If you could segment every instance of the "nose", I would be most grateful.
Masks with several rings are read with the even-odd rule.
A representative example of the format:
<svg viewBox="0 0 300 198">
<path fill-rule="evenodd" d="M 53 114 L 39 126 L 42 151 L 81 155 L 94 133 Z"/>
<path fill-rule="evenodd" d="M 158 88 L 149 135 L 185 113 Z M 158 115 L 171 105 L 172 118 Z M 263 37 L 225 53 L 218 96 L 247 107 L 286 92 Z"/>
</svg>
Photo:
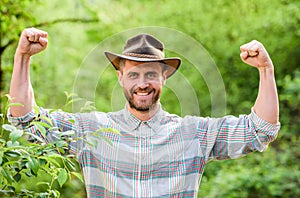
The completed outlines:
<svg viewBox="0 0 300 198">
<path fill-rule="evenodd" d="M 145 77 L 141 76 L 139 79 L 138 86 L 139 88 L 144 89 L 148 87 L 149 86 L 149 82 L 148 81 Z"/>
</svg>

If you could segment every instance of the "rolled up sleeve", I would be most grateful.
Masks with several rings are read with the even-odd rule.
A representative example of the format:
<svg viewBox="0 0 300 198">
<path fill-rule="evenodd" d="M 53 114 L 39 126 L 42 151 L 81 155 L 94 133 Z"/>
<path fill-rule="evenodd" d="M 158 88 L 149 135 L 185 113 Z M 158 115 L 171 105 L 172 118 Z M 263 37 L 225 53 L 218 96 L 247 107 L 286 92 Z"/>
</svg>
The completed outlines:
<svg viewBox="0 0 300 198">
<path fill-rule="evenodd" d="M 266 145 L 275 140 L 277 136 L 280 129 L 280 123 L 274 124 L 268 122 L 259 117 L 254 111 L 253 107 L 251 110 L 251 114 L 249 115 L 249 119 L 252 123 L 252 126 L 259 136 L 260 141 Z"/>
<path fill-rule="evenodd" d="M 52 112 L 48 109 L 39 108 L 39 112 L 36 112 L 33 110 L 25 115 L 20 117 L 13 117 L 9 112 L 11 111 L 8 111 L 8 120 L 11 124 L 20 129 L 26 130 L 30 133 L 34 134 L 43 139 L 46 143 L 48 142 L 52 142 L 56 140 L 60 139 L 60 137 L 58 133 L 71 130 L 76 131 L 76 123 L 74 115 L 70 113 L 68 113 L 61 111 L 56 111 Z M 50 127 L 49 128 L 45 128 L 46 132 L 46 136 L 43 135 L 39 129 L 35 124 L 31 125 L 33 121 L 39 122 L 43 122 L 47 123 Z M 46 119 L 47 118 L 52 121 L 51 122 L 50 124 Z"/>
<path fill-rule="evenodd" d="M 7 117 L 9 122 L 13 125 L 19 128 L 23 129 L 27 127 L 30 123 L 31 122 L 36 118 L 36 115 L 34 111 L 33 110 L 25 115 L 20 117 L 14 117 L 10 114 L 10 110 L 8 110 Z"/>
<path fill-rule="evenodd" d="M 274 124 L 268 122 L 264 120 L 257 115 L 252 108 L 250 115 L 241 115 L 238 117 L 230 116 L 226 116 L 221 118 L 209 119 L 208 125 L 207 136 L 207 148 L 206 152 L 209 161 L 214 159 L 221 160 L 231 158 L 238 158 L 243 156 L 251 152 L 257 151 L 262 152 L 268 148 L 269 143 L 275 140 L 277 136 L 280 129 L 280 123 Z"/>
</svg>

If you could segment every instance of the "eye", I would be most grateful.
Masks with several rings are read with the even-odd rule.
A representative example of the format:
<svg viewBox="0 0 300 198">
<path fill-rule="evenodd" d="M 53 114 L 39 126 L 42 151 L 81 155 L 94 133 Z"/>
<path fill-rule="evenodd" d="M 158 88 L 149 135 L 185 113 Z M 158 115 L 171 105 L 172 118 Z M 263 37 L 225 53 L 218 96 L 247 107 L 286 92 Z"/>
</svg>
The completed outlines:
<svg viewBox="0 0 300 198">
<path fill-rule="evenodd" d="M 138 74 L 134 72 L 130 72 L 129 74 L 128 72 L 128 76 L 127 74 L 128 78 L 133 78 L 131 79 L 136 78 L 138 77 Z"/>
<path fill-rule="evenodd" d="M 152 79 L 157 77 L 157 73 L 153 72 L 148 72 L 146 75 L 146 77 Z"/>
</svg>

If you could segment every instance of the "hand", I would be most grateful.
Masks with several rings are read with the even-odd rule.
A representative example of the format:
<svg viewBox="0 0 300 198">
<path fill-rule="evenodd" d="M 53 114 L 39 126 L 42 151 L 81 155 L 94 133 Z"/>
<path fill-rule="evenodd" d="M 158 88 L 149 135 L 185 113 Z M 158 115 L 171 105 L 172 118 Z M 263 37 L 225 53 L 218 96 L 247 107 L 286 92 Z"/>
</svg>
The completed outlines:
<svg viewBox="0 0 300 198">
<path fill-rule="evenodd" d="M 258 68 L 258 69 L 262 69 L 273 68 L 273 64 L 266 50 L 263 45 L 259 42 L 255 40 L 241 46 L 240 49 L 241 51 L 240 56 L 243 62 L 245 62 L 245 63 Z"/>
<path fill-rule="evenodd" d="M 17 53 L 24 55 L 28 55 L 31 56 L 40 52 L 46 48 L 48 43 L 47 36 L 48 36 L 47 32 L 34 28 L 28 28 L 24 30 L 23 31 L 20 38 L 17 50 Z"/>
</svg>

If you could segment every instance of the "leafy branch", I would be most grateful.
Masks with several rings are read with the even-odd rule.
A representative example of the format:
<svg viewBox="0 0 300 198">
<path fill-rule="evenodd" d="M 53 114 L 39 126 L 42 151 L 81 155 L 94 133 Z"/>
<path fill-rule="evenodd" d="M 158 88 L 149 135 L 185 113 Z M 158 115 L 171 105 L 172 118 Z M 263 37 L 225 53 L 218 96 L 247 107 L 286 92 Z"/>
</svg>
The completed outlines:
<svg viewBox="0 0 300 198">
<path fill-rule="evenodd" d="M 119 135 L 119 131 L 109 128 L 101 128 L 94 132 L 90 132 L 89 136 L 97 137 L 91 142 L 89 141 L 87 136 L 80 137 L 76 137 L 74 131 L 65 131 L 58 134 L 59 140 L 53 142 L 47 143 L 45 139 L 47 134 L 54 130 L 54 126 L 52 122 L 49 118 L 42 115 L 39 108 L 35 106 L 34 110 L 37 117 L 23 130 L 7 123 L 5 116 L 7 112 L 1 113 L 0 125 L 1 129 L 0 144 L 1 149 L 0 152 L 0 197 L 5 196 L 22 197 L 23 195 L 27 197 L 60 197 L 60 192 L 56 189 L 56 183 L 61 187 L 69 180 L 73 178 L 77 178 L 82 182 L 84 182 L 78 163 L 74 156 L 67 152 L 69 143 L 76 141 L 83 141 L 92 146 L 97 146 L 98 143 L 96 139 L 102 139 L 112 145 L 112 142 L 103 135 L 103 132 L 113 133 Z M 43 190 L 39 191 L 35 191 L 19 186 L 23 181 L 33 177 L 39 178 L 43 178 L 44 175 L 48 175 L 50 179 L 38 179 L 41 180 L 36 185 L 41 187 Z M 67 98 L 66 100 L 67 106 L 80 99 L 78 98 L 72 99 L 75 94 L 70 94 L 66 93 Z M 17 103 L 7 103 L 5 110 L 7 111 L 10 106 L 15 105 L 22 105 Z M 37 131 L 37 133 L 31 133 L 27 130 L 33 126 Z M 7 94 L 7 101 L 11 99 Z M 90 105 L 92 103 L 86 103 Z"/>
<path fill-rule="evenodd" d="M 97 18 L 88 19 L 80 18 L 66 18 L 64 19 L 57 19 L 50 21 L 38 23 L 34 24 L 31 26 L 30 27 L 41 27 L 53 25 L 61 23 L 68 23 L 66 22 L 73 23 L 94 23 L 99 22 L 99 19 Z M 0 46 L 0 55 L 4 53 L 5 49 L 17 41 L 17 38 L 15 37 L 13 37 L 4 44 Z M 21 33 L 21 31 L 19 31 L 18 30 L 17 35 L 20 35 Z M 29 26 L 27 27 L 28 29 L 29 27 Z"/>
<path fill-rule="evenodd" d="M 76 18 L 67 18 L 63 19 L 56 19 L 52 21 L 45 22 L 34 24 L 33 27 L 39 27 L 52 25 L 60 23 L 64 23 L 68 22 L 73 23 L 92 23 L 99 22 L 99 19 L 97 18 L 90 19 Z"/>
</svg>

